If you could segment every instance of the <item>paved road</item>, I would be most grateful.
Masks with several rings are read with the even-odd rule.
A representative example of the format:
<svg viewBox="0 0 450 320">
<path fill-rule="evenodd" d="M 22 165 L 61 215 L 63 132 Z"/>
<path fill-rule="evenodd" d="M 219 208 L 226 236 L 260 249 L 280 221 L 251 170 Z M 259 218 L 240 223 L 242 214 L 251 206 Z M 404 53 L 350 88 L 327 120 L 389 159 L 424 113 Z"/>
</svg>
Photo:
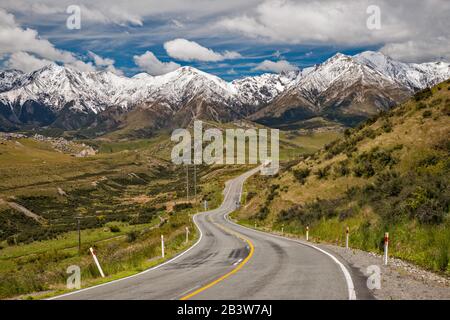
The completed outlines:
<svg viewBox="0 0 450 320">
<path fill-rule="evenodd" d="M 228 182 L 224 191 L 224 201 L 220 208 L 196 215 L 194 220 L 201 231 L 201 238 L 194 246 L 176 258 L 156 268 L 151 269 L 132 277 L 58 297 L 58 299 L 239 299 L 351 299 L 368 297 L 363 288 L 363 278 L 352 275 L 352 271 L 335 257 L 319 248 L 303 243 L 267 234 L 239 226 L 228 220 L 227 214 L 235 210 L 245 179 L 257 171 L 256 169 Z"/>
</svg>

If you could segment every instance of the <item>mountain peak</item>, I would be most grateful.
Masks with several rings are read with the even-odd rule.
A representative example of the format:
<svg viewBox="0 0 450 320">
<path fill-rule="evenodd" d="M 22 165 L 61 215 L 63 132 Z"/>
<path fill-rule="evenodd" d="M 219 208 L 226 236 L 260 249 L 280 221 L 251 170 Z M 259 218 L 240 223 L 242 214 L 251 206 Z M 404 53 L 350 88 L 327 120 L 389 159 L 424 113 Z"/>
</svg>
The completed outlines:
<svg viewBox="0 0 450 320">
<path fill-rule="evenodd" d="M 339 52 L 333 56 L 331 57 L 322 64 L 324 64 L 341 60 L 344 60 L 351 59 L 351 56 L 346 55 Z"/>
<path fill-rule="evenodd" d="M 218 116 L 227 114 L 226 120 L 244 114 L 252 114 L 258 109 L 273 103 L 275 109 L 280 109 L 280 99 L 286 96 L 285 106 L 294 107 L 305 103 L 314 110 L 322 108 L 324 104 L 323 97 L 327 97 L 331 109 L 337 104 L 347 103 L 351 105 L 354 99 L 364 99 L 362 91 L 354 92 L 355 88 L 361 88 L 361 84 L 368 88 L 373 88 L 381 98 L 387 92 L 413 92 L 445 80 L 450 77 L 450 66 L 446 63 L 409 64 L 396 61 L 378 52 L 367 51 L 354 56 L 338 53 L 321 64 L 295 72 L 276 74 L 265 74 L 253 77 L 249 77 L 228 82 L 216 76 L 190 66 L 184 66 L 164 75 L 152 76 L 146 73 L 140 73 L 130 78 L 116 75 L 107 71 L 85 72 L 69 67 L 51 64 L 31 73 L 5 72 L 0 73 L 0 108 L 9 108 L 8 112 L 13 113 L 30 100 L 43 108 L 48 108 L 55 117 L 68 105 L 72 110 L 97 114 L 111 107 L 120 107 L 127 110 L 139 105 L 153 106 L 158 105 L 163 106 L 166 113 L 174 113 L 181 109 L 188 103 L 194 108 L 212 107 L 210 113 L 215 120 L 220 120 Z M 393 98 L 380 106 L 387 108 L 395 102 L 398 95 L 391 94 Z M 349 101 L 339 101 L 346 93 Z M 198 114 L 196 110 L 191 114 Z"/>
<path fill-rule="evenodd" d="M 35 71 L 35 73 L 40 73 L 46 71 L 61 71 L 65 69 L 66 67 L 58 65 L 59 64 L 54 63 L 50 63 Z"/>
</svg>

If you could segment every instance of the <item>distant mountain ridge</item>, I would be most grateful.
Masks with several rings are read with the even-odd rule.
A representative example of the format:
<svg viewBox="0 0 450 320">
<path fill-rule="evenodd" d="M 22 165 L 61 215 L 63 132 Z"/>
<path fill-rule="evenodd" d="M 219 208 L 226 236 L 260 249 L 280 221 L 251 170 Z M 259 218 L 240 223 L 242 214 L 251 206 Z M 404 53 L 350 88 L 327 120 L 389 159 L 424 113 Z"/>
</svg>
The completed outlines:
<svg viewBox="0 0 450 320">
<path fill-rule="evenodd" d="M 4 130 L 48 126 L 69 130 L 89 128 L 107 131 L 126 126 L 130 119 L 140 118 L 147 120 L 141 124 L 150 128 L 161 128 L 185 125 L 198 118 L 223 122 L 244 118 L 275 126 L 306 120 L 318 116 L 346 124 L 351 124 L 377 112 L 386 109 L 404 100 L 416 91 L 450 78 L 450 67 L 448 63 L 408 64 L 396 61 L 378 52 L 364 52 L 355 56 L 337 54 L 323 63 L 297 72 L 277 74 L 267 74 L 226 82 L 218 77 L 191 67 L 182 67 L 165 75 L 153 76 L 143 73 L 130 78 L 116 75 L 110 72 L 81 72 L 73 69 L 52 64 L 30 73 L 24 73 L 14 70 L 0 72 L 0 129 Z"/>
</svg>

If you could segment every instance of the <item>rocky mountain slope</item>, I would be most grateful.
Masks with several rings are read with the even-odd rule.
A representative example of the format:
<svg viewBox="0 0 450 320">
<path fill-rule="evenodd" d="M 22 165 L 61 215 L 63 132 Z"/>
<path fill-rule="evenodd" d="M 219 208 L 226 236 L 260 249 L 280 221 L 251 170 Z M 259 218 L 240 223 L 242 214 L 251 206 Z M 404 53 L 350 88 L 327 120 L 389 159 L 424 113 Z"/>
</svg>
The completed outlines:
<svg viewBox="0 0 450 320">
<path fill-rule="evenodd" d="M 252 119 L 268 125 L 285 126 L 319 116 L 329 120 L 335 121 L 349 125 L 354 125 L 378 112 L 387 110 L 398 103 L 404 101 L 416 91 L 433 85 L 450 78 L 450 68 L 448 63 L 441 63 L 407 64 L 395 61 L 388 57 L 376 52 L 364 52 L 353 57 L 340 54 L 334 56 L 323 63 L 307 70 L 297 77 L 283 92 L 264 108 L 251 116 Z"/>
<path fill-rule="evenodd" d="M 385 110 L 407 98 L 414 92 L 450 77 L 450 68 L 448 63 L 407 64 L 395 61 L 379 53 L 365 52 L 352 57 L 338 54 L 319 65 L 296 72 L 281 74 L 267 74 L 227 82 L 215 76 L 190 67 L 183 67 L 162 76 L 152 76 L 142 73 L 130 78 L 119 76 L 109 72 L 82 72 L 53 64 L 31 73 L 24 74 L 16 70 L 0 72 L 0 130 L 49 126 L 70 130 L 89 128 L 99 131 L 106 131 L 128 126 L 139 118 L 141 127 L 160 128 L 185 125 L 196 118 L 225 122 L 246 117 L 265 124 L 277 126 L 307 120 L 318 116 L 330 120 L 351 125 L 381 110 Z"/>
</svg>

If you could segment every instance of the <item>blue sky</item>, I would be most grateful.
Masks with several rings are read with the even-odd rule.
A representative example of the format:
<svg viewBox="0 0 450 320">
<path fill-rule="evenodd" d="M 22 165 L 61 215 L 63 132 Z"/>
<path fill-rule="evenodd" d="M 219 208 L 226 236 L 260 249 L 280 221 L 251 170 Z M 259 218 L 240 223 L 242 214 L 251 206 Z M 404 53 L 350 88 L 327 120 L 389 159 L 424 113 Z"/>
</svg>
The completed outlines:
<svg viewBox="0 0 450 320">
<path fill-rule="evenodd" d="M 105 69 L 130 76 L 140 72 L 147 72 L 155 75 L 170 71 L 179 66 L 190 65 L 228 80 L 268 72 L 277 72 L 310 66 L 323 61 L 338 52 L 352 55 L 365 50 L 379 50 L 399 60 L 409 62 L 450 60 L 449 23 L 450 3 L 444 0 L 373 1 L 339 0 L 316 1 L 304 0 L 251 0 L 247 1 L 185 0 L 148 1 L 130 0 L 125 2 L 116 0 L 79 1 L 59 0 L 43 0 L 38 2 L 30 0 L 2 0 L 0 12 L 0 57 L 2 69 L 13 67 L 27 71 L 50 62 L 69 65 L 85 70 L 98 70 Z M 80 9 L 81 29 L 69 30 L 66 25 L 67 7 L 75 3 Z M 378 29 L 369 28 L 367 23 L 369 18 L 377 18 L 380 24 Z M 375 4 L 378 11 L 369 9 Z"/>
</svg>

